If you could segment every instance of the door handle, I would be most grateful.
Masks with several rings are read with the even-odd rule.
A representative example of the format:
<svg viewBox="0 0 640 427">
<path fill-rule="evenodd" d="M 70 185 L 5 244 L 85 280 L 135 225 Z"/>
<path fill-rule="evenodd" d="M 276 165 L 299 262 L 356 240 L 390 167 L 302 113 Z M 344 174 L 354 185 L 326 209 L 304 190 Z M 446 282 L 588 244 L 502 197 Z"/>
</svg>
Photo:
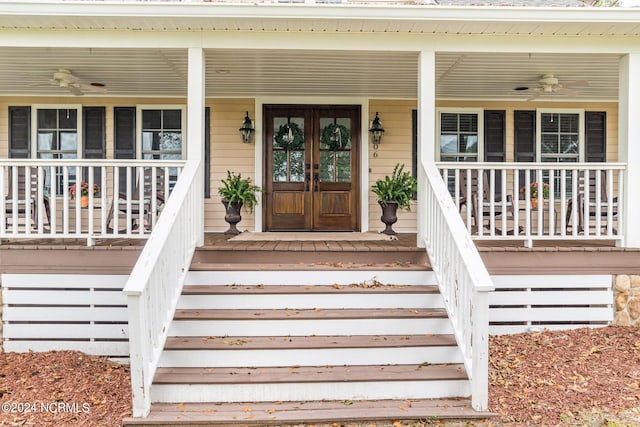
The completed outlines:
<svg viewBox="0 0 640 427">
<path fill-rule="evenodd" d="M 314 172 L 313 176 L 314 184 L 314 192 L 318 192 L 319 190 L 319 174 L 318 172 Z"/>
<path fill-rule="evenodd" d="M 306 172 L 305 175 L 305 192 L 310 190 L 310 186 L 311 176 L 310 172 Z"/>
</svg>

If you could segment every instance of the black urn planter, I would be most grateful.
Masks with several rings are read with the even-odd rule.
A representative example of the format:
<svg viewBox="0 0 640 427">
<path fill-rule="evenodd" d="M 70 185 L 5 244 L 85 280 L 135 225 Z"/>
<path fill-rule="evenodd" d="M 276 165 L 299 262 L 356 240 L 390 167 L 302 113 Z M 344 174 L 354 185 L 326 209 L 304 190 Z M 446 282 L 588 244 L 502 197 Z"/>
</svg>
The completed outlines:
<svg viewBox="0 0 640 427">
<path fill-rule="evenodd" d="M 398 234 L 392 229 L 392 225 L 397 222 L 398 219 L 396 214 L 398 206 L 397 202 L 389 201 L 385 202 L 381 201 L 378 201 L 382 209 L 382 215 L 380 219 L 387 226 L 381 233 L 392 236 L 394 236 Z"/>
<path fill-rule="evenodd" d="M 241 233 L 236 227 L 236 224 L 240 222 L 242 218 L 240 214 L 240 211 L 243 205 L 243 202 L 230 202 L 222 200 L 222 202 L 226 210 L 225 221 L 231 225 L 228 230 L 223 233 L 226 235 L 237 235 Z"/>
</svg>

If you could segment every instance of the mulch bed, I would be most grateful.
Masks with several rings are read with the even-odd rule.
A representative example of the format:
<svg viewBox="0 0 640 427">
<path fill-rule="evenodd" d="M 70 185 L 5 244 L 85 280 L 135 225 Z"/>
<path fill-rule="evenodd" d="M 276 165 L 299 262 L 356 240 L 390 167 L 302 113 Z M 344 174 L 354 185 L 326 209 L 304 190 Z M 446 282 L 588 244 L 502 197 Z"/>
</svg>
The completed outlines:
<svg viewBox="0 0 640 427">
<path fill-rule="evenodd" d="M 490 410 L 499 414 L 499 418 L 490 421 L 488 425 L 544 425 L 589 425 L 583 422 L 585 414 L 605 412 L 615 414 L 640 408 L 640 327 L 607 327 L 595 329 L 585 329 L 492 337 L 490 343 Z M 131 398 L 130 377 L 128 367 L 100 358 L 73 351 L 40 353 L 0 353 L 0 426 L 120 426 L 122 418 L 131 416 Z M 623 425 L 640 425 L 639 417 L 637 422 Z"/>
<path fill-rule="evenodd" d="M 102 357 L 91 356 L 75 351 L 54 351 L 37 353 L 0 353 L 0 426 L 120 426 L 122 418 L 131 416 L 131 390 L 129 370 L 127 366 L 110 361 Z"/>
<path fill-rule="evenodd" d="M 550 426 L 575 423 L 586 413 L 597 411 L 615 414 L 623 411 L 640 407 L 640 327 L 607 327 L 592 329 L 583 329 L 492 337 L 490 341 L 490 410 L 499 414 L 502 421 Z"/>
</svg>

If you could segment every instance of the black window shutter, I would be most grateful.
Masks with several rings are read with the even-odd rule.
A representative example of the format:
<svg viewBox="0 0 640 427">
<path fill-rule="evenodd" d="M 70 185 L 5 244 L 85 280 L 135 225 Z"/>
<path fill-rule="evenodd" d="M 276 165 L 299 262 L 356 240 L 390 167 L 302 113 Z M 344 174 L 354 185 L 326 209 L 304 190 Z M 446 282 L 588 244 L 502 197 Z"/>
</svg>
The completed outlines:
<svg viewBox="0 0 640 427">
<path fill-rule="evenodd" d="M 514 158 L 516 162 L 534 162 L 536 154 L 535 136 L 536 132 L 536 111 L 514 111 Z"/>
<path fill-rule="evenodd" d="M 136 127 L 136 107 L 114 107 L 114 159 L 135 159 L 136 155 L 135 145 Z M 119 168 L 119 184 L 120 192 L 124 192 L 124 188 L 126 185 L 126 168 Z M 133 191 L 134 183 L 132 178 L 131 186 Z"/>
<path fill-rule="evenodd" d="M 83 107 L 83 158 L 92 159 L 105 159 L 105 107 Z"/>
<path fill-rule="evenodd" d="M 506 141 L 505 110 L 484 110 L 484 160 L 487 162 L 504 162 L 506 159 Z M 501 170 L 494 171 L 494 191 L 497 197 L 501 196 L 502 182 L 502 177 Z"/>
<path fill-rule="evenodd" d="M 606 162 L 606 112 L 585 112 L 585 123 L 586 153 L 585 158 L 587 162 Z"/>
<path fill-rule="evenodd" d="M 211 198 L 210 189 L 210 108 L 205 106 L 204 129 L 204 160 L 203 158 L 204 166 L 204 198 Z"/>
<path fill-rule="evenodd" d="M 136 152 L 135 147 L 136 119 L 136 107 L 114 107 L 114 159 L 135 159 Z"/>
<path fill-rule="evenodd" d="M 10 158 L 30 158 L 30 140 L 31 128 L 30 124 L 31 114 L 31 108 L 27 106 L 21 106 L 19 107 L 9 107 L 9 130 L 8 135 L 9 139 L 8 156 Z"/>
<path fill-rule="evenodd" d="M 105 107 L 83 107 L 83 158 L 88 159 L 105 159 Z M 100 185 L 101 181 L 101 168 L 94 168 L 94 183 Z M 83 174 L 83 179 L 88 181 L 87 169 Z"/>
<path fill-rule="evenodd" d="M 505 145 L 506 147 L 505 138 L 506 131 L 505 126 L 505 111 L 501 110 L 484 110 L 484 159 L 488 162 L 504 162 L 506 158 Z"/>
<path fill-rule="evenodd" d="M 520 111 L 518 110 L 514 112 L 514 158 L 516 162 L 535 162 L 536 158 L 536 111 Z M 525 172 L 520 170 L 519 176 L 519 180 L 521 187 L 525 182 Z M 535 173 L 531 172 L 530 177 L 531 181 L 535 179 Z M 524 193 L 520 193 L 520 197 L 524 198 Z"/>
</svg>

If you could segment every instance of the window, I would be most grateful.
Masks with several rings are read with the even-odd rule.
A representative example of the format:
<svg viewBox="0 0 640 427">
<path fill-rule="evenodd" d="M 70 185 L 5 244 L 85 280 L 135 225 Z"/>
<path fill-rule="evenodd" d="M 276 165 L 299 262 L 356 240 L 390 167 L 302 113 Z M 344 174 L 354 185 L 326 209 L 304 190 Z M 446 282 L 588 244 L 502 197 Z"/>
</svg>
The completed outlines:
<svg viewBox="0 0 640 427">
<path fill-rule="evenodd" d="M 439 142 L 438 157 L 440 161 L 458 161 L 475 162 L 480 161 L 483 157 L 483 146 L 478 142 L 483 140 L 483 131 L 482 110 L 464 110 L 440 110 L 438 113 L 438 128 Z"/>
<path fill-rule="evenodd" d="M 36 157 L 44 159 L 61 159 L 78 158 L 80 145 L 78 128 L 79 130 L 81 120 L 78 113 L 80 109 L 79 107 L 73 108 L 39 108 L 35 109 L 36 115 Z"/>
<path fill-rule="evenodd" d="M 538 142 L 536 157 L 539 162 L 580 162 L 584 160 L 584 110 L 577 110 L 539 109 L 537 113 L 537 124 L 536 129 Z M 554 189 L 555 197 L 560 197 L 561 189 L 560 171 L 554 173 Z M 567 195 L 571 195 L 572 189 L 572 181 L 569 177 L 566 182 L 565 189 Z M 543 180 L 549 183 L 549 171 L 544 171 Z"/>
<path fill-rule="evenodd" d="M 578 162 L 583 161 L 584 157 L 583 143 L 584 139 L 583 131 L 584 127 L 584 111 L 551 110 L 538 110 L 537 129 L 537 139 L 539 142 L 537 156 L 538 161 L 543 162 Z"/>
<path fill-rule="evenodd" d="M 139 134 L 141 143 L 138 147 L 138 158 L 145 159 L 161 159 L 166 160 L 183 158 L 183 132 L 182 128 L 184 109 L 181 107 L 157 107 L 138 107 L 138 114 L 140 118 L 138 122 L 141 126 Z"/>
<path fill-rule="evenodd" d="M 179 160 L 185 157 L 184 133 L 183 126 L 186 117 L 184 105 L 148 105 L 137 107 L 137 123 L 139 127 L 137 134 L 139 138 L 136 148 L 137 158 L 147 160 L 153 159 L 164 160 Z M 169 184 L 172 189 L 177 179 L 177 168 L 169 168 Z"/>
<path fill-rule="evenodd" d="M 82 137 L 80 130 L 82 126 L 81 105 L 56 106 L 46 105 L 35 105 L 32 109 L 32 122 L 34 126 L 35 141 L 32 156 L 39 159 L 72 159 L 79 158 L 81 153 Z M 58 196 L 64 191 L 64 187 L 62 168 L 57 168 L 53 180 L 50 175 L 50 171 L 46 169 L 45 182 L 45 192 L 51 194 L 53 188 Z M 69 185 L 75 183 L 76 179 L 74 168 L 69 168 Z"/>
</svg>

